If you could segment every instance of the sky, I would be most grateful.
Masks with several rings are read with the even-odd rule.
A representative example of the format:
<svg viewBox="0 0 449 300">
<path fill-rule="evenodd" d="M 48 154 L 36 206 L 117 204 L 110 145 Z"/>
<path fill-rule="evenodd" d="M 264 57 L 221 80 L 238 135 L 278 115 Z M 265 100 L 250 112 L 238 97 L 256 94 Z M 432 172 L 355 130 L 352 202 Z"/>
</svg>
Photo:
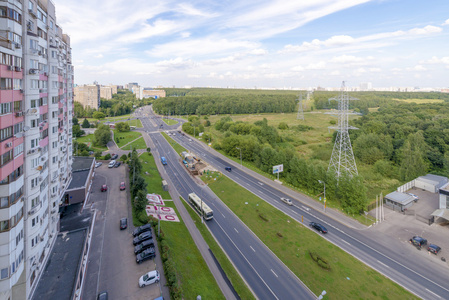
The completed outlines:
<svg viewBox="0 0 449 300">
<path fill-rule="evenodd" d="M 285 88 L 339 87 L 344 80 L 347 86 L 357 87 L 363 82 L 371 82 L 373 87 L 418 87 L 449 88 L 449 1 L 445 0 L 271 0 L 194 0 L 190 1 L 156 0 L 53 0 L 56 7 L 57 22 L 71 39 L 72 55 L 76 84 L 88 84 L 96 81 L 101 84 L 124 84 L 137 81 L 143 87 L 188 87 Z"/>
</svg>

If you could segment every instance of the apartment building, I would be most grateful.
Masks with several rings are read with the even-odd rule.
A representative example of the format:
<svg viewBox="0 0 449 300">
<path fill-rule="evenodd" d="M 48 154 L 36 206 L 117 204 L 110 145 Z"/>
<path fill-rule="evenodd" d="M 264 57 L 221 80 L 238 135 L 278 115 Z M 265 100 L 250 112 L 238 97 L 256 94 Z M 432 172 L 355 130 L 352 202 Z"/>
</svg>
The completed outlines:
<svg viewBox="0 0 449 300">
<path fill-rule="evenodd" d="M 30 299 L 46 263 L 59 229 L 59 205 L 67 187 L 71 181 L 72 143 L 71 127 L 73 111 L 73 68 L 71 64 L 70 39 L 56 23 L 55 6 L 51 1 L 17 0 L 5 0 L 0 2 L 0 248 L 0 299 Z"/>
<path fill-rule="evenodd" d="M 144 88 L 142 92 L 142 98 L 152 98 L 157 99 L 162 97 L 166 97 L 166 91 L 164 90 L 155 90 L 151 88 Z"/>
<path fill-rule="evenodd" d="M 88 107 L 92 108 L 97 109 L 100 107 L 100 85 L 96 84 L 91 84 L 93 85 L 82 85 L 74 87 L 74 101 L 81 103 L 84 108 Z"/>
<path fill-rule="evenodd" d="M 113 91 L 112 87 L 108 86 L 101 86 L 100 89 L 100 98 L 102 98 L 108 100 L 112 99 Z"/>
</svg>

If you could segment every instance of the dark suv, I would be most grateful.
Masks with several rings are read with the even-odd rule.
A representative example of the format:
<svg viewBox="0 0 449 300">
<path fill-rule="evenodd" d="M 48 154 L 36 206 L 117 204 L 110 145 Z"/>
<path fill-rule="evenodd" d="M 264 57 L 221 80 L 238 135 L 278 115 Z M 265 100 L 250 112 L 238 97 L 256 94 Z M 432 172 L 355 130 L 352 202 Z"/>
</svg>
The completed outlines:
<svg viewBox="0 0 449 300">
<path fill-rule="evenodd" d="M 434 244 L 430 244 L 428 248 L 426 249 L 430 252 L 428 253 L 432 253 L 436 255 L 440 252 L 441 248 L 438 246 Z"/>
<path fill-rule="evenodd" d="M 152 259 L 152 258 L 156 257 L 155 247 L 151 247 L 138 254 L 137 254 L 136 258 L 136 262 L 139 263 L 139 264 L 148 259 Z"/>
<path fill-rule="evenodd" d="M 144 232 L 152 230 L 151 229 L 151 224 L 146 224 L 144 225 L 143 225 L 137 228 L 133 231 L 133 236 L 135 236 L 139 235 Z"/>
<path fill-rule="evenodd" d="M 318 231 L 319 231 L 324 234 L 325 233 L 327 233 L 327 229 L 322 225 L 318 223 L 312 222 L 310 222 L 309 225 L 310 226 Z"/>
<path fill-rule="evenodd" d="M 133 239 L 133 245 L 136 245 L 142 243 L 142 242 L 147 240 L 152 239 L 152 235 L 151 231 L 147 231 L 149 232 L 145 232 L 137 236 Z"/>
<path fill-rule="evenodd" d="M 154 247 L 154 243 L 153 239 L 149 239 L 149 240 L 144 241 L 136 246 L 135 245 L 134 253 L 137 254 L 151 247 Z"/>
<path fill-rule="evenodd" d="M 426 245 L 427 244 L 427 240 L 419 236 L 415 236 L 409 240 L 410 243 L 415 246 L 419 248 Z"/>
</svg>

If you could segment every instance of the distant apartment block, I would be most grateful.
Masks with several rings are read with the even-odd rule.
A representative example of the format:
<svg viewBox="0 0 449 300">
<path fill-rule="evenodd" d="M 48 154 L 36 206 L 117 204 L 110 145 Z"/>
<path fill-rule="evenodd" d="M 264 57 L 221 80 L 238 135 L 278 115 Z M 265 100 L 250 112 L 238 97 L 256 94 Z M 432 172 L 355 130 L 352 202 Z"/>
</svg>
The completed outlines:
<svg viewBox="0 0 449 300">
<path fill-rule="evenodd" d="M 142 92 L 142 98 L 152 98 L 157 99 L 162 97 L 166 97 L 166 94 L 165 90 L 156 90 L 149 88 L 144 88 Z"/>
<path fill-rule="evenodd" d="M 371 91 L 373 89 L 372 84 L 371 82 L 363 82 L 361 83 L 360 84 L 360 91 Z"/>
<path fill-rule="evenodd" d="M 0 156 L 0 299 L 31 299 L 46 264 L 59 230 L 59 209 L 62 198 L 71 181 L 72 151 L 73 79 L 70 39 L 57 24 L 54 2 L 46 0 L 9 0 L 0 2 Z"/>
<path fill-rule="evenodd" d="M 100 98 L 102 98 L 108 100 L 112 99 L 113 91 L 113 89 L 111 87 L 107 86 L 101 86 L 100 89 Z"/>
<path fill-rule="evenodd" d="M 93 85 L 86 85 L 76 86 L 74 89 L 74 101 L 77 102 L 81 103 L 84 108 L 88 107 L 92 108 L 97 109 L 100 107 L 100 86 L 96 84 L 91 84 Z"/>
</svg>

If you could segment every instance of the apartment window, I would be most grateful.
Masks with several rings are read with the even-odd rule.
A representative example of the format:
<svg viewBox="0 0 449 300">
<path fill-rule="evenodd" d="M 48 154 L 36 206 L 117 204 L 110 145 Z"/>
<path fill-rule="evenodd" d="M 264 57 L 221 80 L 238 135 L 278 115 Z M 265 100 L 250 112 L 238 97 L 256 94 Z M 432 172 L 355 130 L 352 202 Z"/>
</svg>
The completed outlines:
<svg viewBox="0 0 449 300">
<path fill-rule="evenodd" d="M 47 105 L 48 102 L 48 98 L 46 97 L 42 97 L 44 98 L 40 98 L 39 101 L 39 106 Z M 46 84 L 42 86 L 46 86 L 44 87 L 47 88 L 46 85 Z"/>
<path fill-rule="evenodd" d="M 37 51 L 38 49 L 38 41 L 36 40 L 30 39 L 30 49 L 35 50 Z"/>
<path fill-rule="evenodd" d="M 36 217 L 32 219 L 32 227 L 34 227 L 37 223 L 38 225 L 39 220 L 39 216 L 36 216 Z"/>
<path fill-rule="evenodd" d="M 0 129 L 0 141 L 2 141 L 11 137 L 12 137 L 13 133 L 12 132 L 12 125 L 11 127 L 3 128 L 5 129 Z"/>
<path fill-rule="evenodd" d="M 57 159 L 58 157 L 57 156 L 53 156 L 52 158 L 52 162 L 55 163 L 57 163 Z"/>
<path fill-rule="evenodd" d="M 0 115 L 11 113 L 11 110 L 12 102 L 7 102 L 9 103 L 1 103 L 0 106 Z"/>
<path fill-rule="evenodd" d="M 18 133 L 23 131 L 23 124 L 25 123 L 21 122 L 19 123 L 18 123 L 13 126 L 14 130 L 14 134 Z"/>
<path fill-rule="evenodd" d="M 11 150 L 7 152 L 2 155 L 1 156 L 1 162 L 0 166 L 2 166 L 6 164 L 7 163 L 12 160 L 12 150 Z"/>
<path fill-rule="evenodd" d="M 1 182 L 0 180 L 0 184 L 7 184 L 14 181 L 18 178 L 23 175 L 23 165 L 19 167 L 4 179 Z"/>
<path fill-rule="evenodd" d="M 8 37 L 9 40 L 19 44 L 22 44 L 22 37 L 19 35 L 13 32 L 9 32 L 7 33 Z"/>
<path fill-rule="evenodd" d="M 31 100 L 30 103 L 31 108 L 36 108 L 37 106 L 37 100 Z"/>
<path fill-rule="evenodd" d="M 52 81 L 52 87 L 56 89 L 57 89 L 59 85 L 58 86 L 58 81 Z"/>
<path fill-rule="evenodd" d="M 53 29 L 54 23 L 53 25 L 53 21 L 50 20 L 50 28 Z"/>
<path fill-rule="evenodd" d="M 58 74 L 58 68 L 56 66 L 52 66 L 51 68 L 52 70 L 52 74 Z"/>
<path fill-rule="evenodd" d="M 57 58 L 58 56 L 58 52 L 53 50 L 51 51 L 52 55 L 52 58 Z"/>
<path fill-rule="evenodd" d="M 39 64 L 38 60 L 30 59 L 30 68 L 34 69 L 38 69 L 38 64 Z"/>
<path fill-rule="evenodd" d="M 31 139 L 31 148 L 34 148 L 39 146 L 39 139 Z"/>
<path fill-rule="evenodd" d="M 14 148 L 14 157 L 16 157 L 21 154 L 23 153 L 23 143 L 15 147 Z"/>
<path fill-rule="evenodd" d="M 31 79 L 30 81 L 31 85 L 30 88 L 33 89 L 38 89 L 39 87 L 39 80 Z"/>
<path fill-rule="evenodd" d="M 38 119 L 33 119 L 31 120 L 30 121 L 30 127 L 33 128 L 37 127 L 38 125 Z"/>
<path fill-rule="evenodd" d="M 35 158 L 31 160 L 32 164 L 32 168 L 36 168 L 37 167 L 39 162 L 39 158 Z"/>
<path fill-rule="evenodd" d="M 19 112 L 23 110 L 23 106 L 22 103 L 24 102 L 20 101 L 15 101 L 14 104 L 14 112 Z"/>
<path fill-rule="evenodd" d="M 1 270 L 1 277 L 0 279 L 5 279 L 9 277 L 9 268 L 4 268 L 2 269 Z"/>
<path fill-rule="evenodd" d="M 4 220 L 6 221 L 0 221 L 0 232 L 6 231 L 9 230 L 10 226 L 9 228 L 9 220 Z"/>
<path fill-rule="evenodd" d="M 8 196 L 6 197 L 1 197 L 0 200 L 0 208 L 4 208 L 9 207 L 9 198 Z"/>
<path fill-rule="evenodd" d="M 13 87 L 13 83 L 12 78 L 0 78 L 0 89 L 5 90 L 14 88 Z"/>
<path fill-rule="evenodd" d="M 31 180 L 31 188 L 33 188 L 37 186 L 38 184 L 38 178 L 37 177 L 32 179 Z"/>
<path fill-rule="evenodd" d="M 59 127 L 55 126 L 53 127 L 52 128 L 52 133 L 56 133 L 58 129 L 58 128 Z"/>
<path fill-rule="evenodd" d="M 13 79 L 13 89 L 16 90 L 21 90 L 22 88 L 22 79 Z"/>
<path fill-rule="evenodd" d="M 58 145 L 57 141 L 53 142 L 52 143 L 52 148 L 54 149 L 58 147 Z"/>
</svg>

